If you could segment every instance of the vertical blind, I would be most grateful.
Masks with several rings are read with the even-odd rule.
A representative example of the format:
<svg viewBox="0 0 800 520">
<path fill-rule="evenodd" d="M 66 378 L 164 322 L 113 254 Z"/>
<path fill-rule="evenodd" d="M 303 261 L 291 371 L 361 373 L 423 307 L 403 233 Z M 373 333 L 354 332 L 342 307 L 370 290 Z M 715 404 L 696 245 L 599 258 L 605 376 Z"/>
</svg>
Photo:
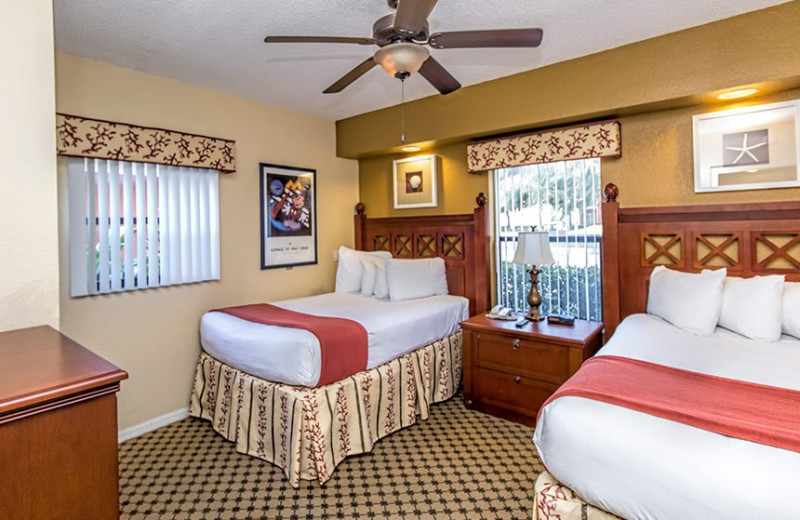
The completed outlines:
<svg viewBox="0 0 800 520">
<path fill-rule="evenodd" d="M 600 264 L 601 227 L 600 218 L 600 158 L 594 158 L 514 167 L 495 170 L 496 226 L 498 267 L 497 272 L 498 304 L 527 312 L 528 305 L 526 300 L 531 279 L 526 270 L 529 266 L 521 266 L 512 263 L 519 232 L 534 226 L 539 230 L 548 231 L 551 250 L 555 259 L 555 264 L 538 266 L 542 271 L 539 278 L 543 314 L 569 314 L 580 318 L 600 321 L 602 317 L 602 294 Z"/>
<path fill-rule="evenodd" d="M 218 174 L 216 170 L 110 160 L 82 158 L 68 158 L 70 257 L 70 287 L 72 297 L 219 279 L 219 235 Z"/>
</svg>

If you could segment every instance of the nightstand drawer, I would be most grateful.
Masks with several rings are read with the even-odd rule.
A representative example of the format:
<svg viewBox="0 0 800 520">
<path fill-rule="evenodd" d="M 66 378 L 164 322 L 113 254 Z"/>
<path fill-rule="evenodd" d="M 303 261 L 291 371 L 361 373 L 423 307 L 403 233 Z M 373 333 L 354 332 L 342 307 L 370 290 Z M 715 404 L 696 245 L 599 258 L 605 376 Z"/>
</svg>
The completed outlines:
<svg viewBox="0 0 800 520">
<path fill-rule="evenodd" d="M 540 407 L 559 386 L 523 376 L 479 368 L 475 368 L 476 375 L 475 386 L 475 396 L 478 401 L 489 405 L 503 408 L 521 414 L 535 418 Z"/>
<path fill-rule="evenodd" d="M 530 377 L 558 384 L 564 383 L 569 376 L 569 348 L 562 346 L 526 339 L 516 338 L 494 334 L 479 333 L 477 337 L 475 365 L 482 367 L 504 372 L 513 372 L 519 375 Z"/>
<path fill-rule="evenodd" d="M 537 412 L 546 399 L 579 368 L 582 362 L 593 355 L 599 349 L 603 323 L 576 319 L 573 326 L 567 327 L 548 323 L 544 321 L 530 323 L 518 329 L 511 321 L 490 320 L 483 314 L 477 314 L 462 323 L 464 343 L 463 374 L 464 381 L 463 392 L 465 403 L 468 408 L 499 416 L 528 425 L 534 425 Z"/>
</svg>

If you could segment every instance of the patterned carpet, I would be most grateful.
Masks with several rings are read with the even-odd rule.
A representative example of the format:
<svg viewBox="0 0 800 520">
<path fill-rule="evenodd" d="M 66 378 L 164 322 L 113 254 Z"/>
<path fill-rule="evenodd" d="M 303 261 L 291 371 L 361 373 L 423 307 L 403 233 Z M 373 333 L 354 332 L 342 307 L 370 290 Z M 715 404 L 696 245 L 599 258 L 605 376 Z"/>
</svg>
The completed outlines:
<svg viewBox="0 0 800 520">
<path fill-rule="evenodd" d="M 299 489 L 291 488 L 280 469 L 258 459 L 237 453 L 233 445 L 216 434 L 205 421 L 190 418 L 121 444 L 120 457 L 121 518 L 126 519 L 474 519 L 531 519 L 534 480 L 542 468 L 531 439 L 532 428 L 464 409 L 462 398 L 456 396 L 452 400 L 432 406 L 430 419 L 395 433 L 378 442 L 373 452 L 347 459 L 335 471 L 324 487 L 313 481 L 302 481 Z"/>
</svg>

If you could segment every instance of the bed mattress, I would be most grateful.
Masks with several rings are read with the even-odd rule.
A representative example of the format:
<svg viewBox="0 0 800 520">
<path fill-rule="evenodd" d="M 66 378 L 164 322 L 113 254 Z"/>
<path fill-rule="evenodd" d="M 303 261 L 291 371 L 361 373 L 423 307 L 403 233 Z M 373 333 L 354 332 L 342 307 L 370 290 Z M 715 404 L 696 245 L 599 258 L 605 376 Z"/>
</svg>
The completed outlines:
<svg viewBox="0 0 800 520">
<path fill-rule="evenodd" d="M 419 299 L 395 302 L 355 294 L 339 293 L 328 293 L 320 295 L 270 303 L 277 306 L 303 313 L 351 319 L 361 323 L 368 332 L 368 368 L 373 368 L 460 330 L 460 322 L 468 318 L 469 300 L 460 296 L 440 295 Z M 318 339 L 309 331 L 267 325 L 251 322 L 221 312 L 209 312 L 202 317 L 200 328 L 202 348 L 210 355 L 230 366 L 264 379 L 293 385 L 314 386 L 320 377 L 320 347 Z"/>
<path fill-rule="evenodd" d="M 630 520 L 647 519 L 748 519 L 755 518 L 790 519 L 798 516 L 795 500 L 800 464 L 800 453 L 780 449 L 718 434 L 624 408 L 583 398 L 570 396 L 557 399 L 544 408 L 534 434 L 534 441 L 549 472 L 588 502 Z M 641 314 L 628 317 L 622 322 L 609 342 L 597 355 L 623 356 L 697 372 L 769 385 L 800 390 L 800 340 L 785 336 L 776 344 L 747 339 L 720 328 L 711 337 L 698 337 L 675 327 L 657 317 Z"/>
</svg>

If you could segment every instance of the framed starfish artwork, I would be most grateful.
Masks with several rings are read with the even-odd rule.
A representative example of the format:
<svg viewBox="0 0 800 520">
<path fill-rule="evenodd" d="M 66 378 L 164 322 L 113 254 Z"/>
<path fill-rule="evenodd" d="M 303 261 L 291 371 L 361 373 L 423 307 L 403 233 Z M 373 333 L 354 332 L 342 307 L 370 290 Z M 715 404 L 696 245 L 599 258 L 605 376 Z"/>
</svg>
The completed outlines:
<svg viewBox="0 0 800 520">
<path fill-rule="evenodd" d="M 800 170 L 798 166 L 798 152 L 800 148 L 800 100 L 767 104 L 697 115 L 693 119 L 695 192 L 765 189 L 800 186 Z"/>
</svg>

